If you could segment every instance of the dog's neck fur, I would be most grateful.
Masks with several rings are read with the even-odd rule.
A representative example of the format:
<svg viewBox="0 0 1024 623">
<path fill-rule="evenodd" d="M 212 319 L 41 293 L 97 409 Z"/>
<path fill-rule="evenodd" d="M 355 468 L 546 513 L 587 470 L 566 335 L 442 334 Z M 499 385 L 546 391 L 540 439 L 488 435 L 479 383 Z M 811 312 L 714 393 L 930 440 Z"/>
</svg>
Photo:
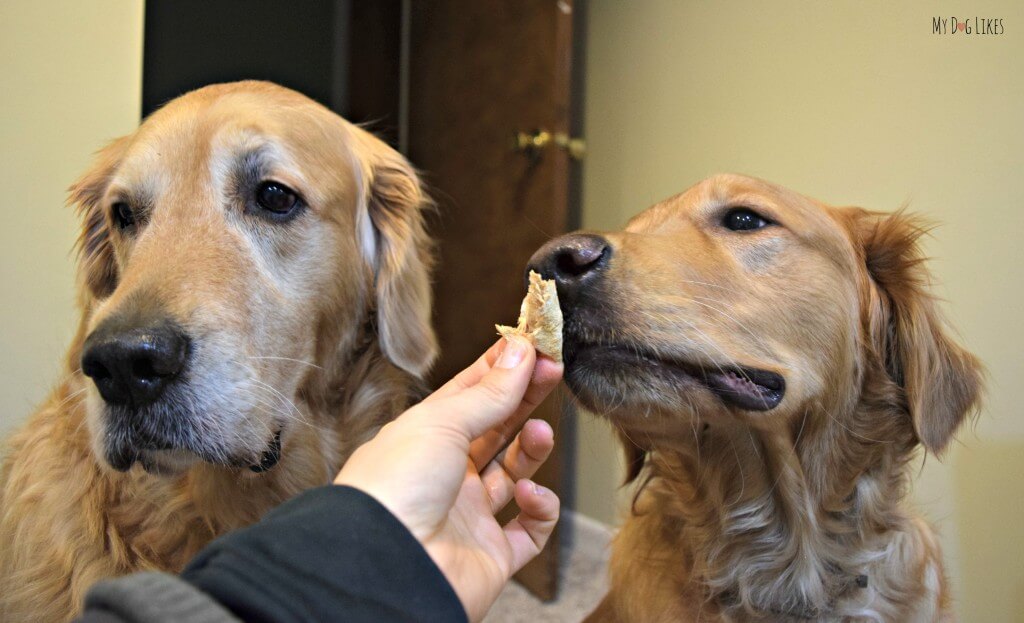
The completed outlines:
<svg viewBox="0 0 1024 623">
<path fill-rule="evenodd" d="M 915 538 L 912 520 L 901 511 L 900 504 L 907 492 L 907 463 L 916 444 L 909 417 L 902 409 L 894 384 L 875 377 L 860 387 L 883 387 L 879 395 L 860 394 L 847 405 L 812 405 L 786 428 L 767 431 L 742 425 L 708 426 L 686 442 L 653 448 L 634 512 L 662 514 L 661 525 L 673 533 L 686 561 L 688 581 L 696 584 L 697 592 L 730 620 L 826 620 L 865 612 L 867 598 L 858 598 L 858 592 L 905 596 L 908 604 L 920 590 L 910 581 L 913 565 L 922 564 L 904 541 Z M 887 620 L 885 604 L 874 602 L 872 608 Z M 866 375 L 881 375 L 877 369 Z"/>
</svg>

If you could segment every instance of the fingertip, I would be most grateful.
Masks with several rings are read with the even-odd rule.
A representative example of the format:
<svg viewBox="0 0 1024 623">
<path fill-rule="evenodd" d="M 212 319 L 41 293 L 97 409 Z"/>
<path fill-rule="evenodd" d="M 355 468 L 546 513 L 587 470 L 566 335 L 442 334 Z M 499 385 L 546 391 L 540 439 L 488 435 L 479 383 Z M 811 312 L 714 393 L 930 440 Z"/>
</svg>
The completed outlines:
<svg viewBox="0 0 1024 623">
<path fill-rule="evenodd" d="M 543 495 L 545 488 L 528 478 L 522 478 L 515 483 L 514 494 L 517 502 L 529 500 L 532 498 Z"/>
<path fill-rule="evenodd" d="M 529 479 L 524 478 L 516 482 L 514 497 L 522 513 L 536 520 L 545 521 L 551 521 L 558 518 L 560 503 L 558 496 L 551 490 Z"/>
<path fill-rule="evenodd" d="M 528 456 L 537 461 L 543 461 L 547 459 L 554 446 L 554 433 L 552 427 L 547 421 L 540 419 L 531 419 L 525 423 L 520 435 L 522 449 Z"/>
<path fill-rule="evenodd" d="M 513 335 L 505 338 L 507 342 L 498 357 L 495 363 L 496 368 L 513 369 L 527 363 L 531 363 L 535 355 L 535 350 L 532 343 L 528 340 L 518 335 Z"/>
<path fill-rule="evenodd" d="M 503 350 L 507 341 L 504 337 L 499 337 L 484 354 L 484 359 L 488 367 L 492 367 Z"/>
<path fill-rule="evenodd" d="M 532 439 L 536 439 L 553 438 L 554 433 L 550 423 L 543 419 L 535 418 L 527 420 L 523 427 L 523 431 Z"/>
<path fill-rule="evenodd" d="M 553 386 L 559 382 L 562 378 L 564 373 L 564 364 L 561 362 L 557 362 L 545 355 L 540 354 L 537 358 L 532 378 L 533 383 L 540 386 Z"/>
</svg>

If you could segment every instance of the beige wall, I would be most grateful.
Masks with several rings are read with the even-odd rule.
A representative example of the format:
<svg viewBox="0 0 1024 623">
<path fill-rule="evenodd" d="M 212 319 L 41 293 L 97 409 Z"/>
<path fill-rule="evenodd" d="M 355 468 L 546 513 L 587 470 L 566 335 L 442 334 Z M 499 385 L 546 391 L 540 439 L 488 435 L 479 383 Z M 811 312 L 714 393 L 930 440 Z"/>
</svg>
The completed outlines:
<svg viewBox="0 0 1024 623">
<path fill-rule="evenodd" d="M 930 457 L 917 480 L 916 499 L 942 531 L 964 622 L 1024 621 L 1024 501 L 1024 427 L 1017 390 L 1024 375 L 1024 332 L 1017 327 L 1024 307 L 1024 3 L 1013 0 L 994 2 L 925 2 L 837 1 L 705 2 L 592 0 L 590 14 L 586 121 L 588 150 L 584 181 L 584 224 L 591 228 L 617 228 L 632 214 L 716 171 L 736 171 L 767 178 L 832 203 L 891 210 L 910 200 L 911 207 L 943 223 L 928 243 L 940 295 L 964 340 L 988 364 L 991 374 L 988 404 L 976 428 L 961 434 L 962 444 L 940 463 Z M 582 418 L 579 449 L 579 508 L 605 521 L 615 518 L 614 488 L 620 473 L 617 454 L 604 425 Z M 932 16 L 1002 17 L 1006 33 L 998 37 L 931 35 Z"/>
<path fill-rule="evenodd" d="M 45 395 L 58 375 L 63 354 L 73 329 L 73 245 L 77 226 L 71 210 L 64 207 L 65 189 L 85 167 L 91 154 L 107 141 L 134 128 L 140 116 L 143 0 L 3 0 L 0 4 L 0 55 L 3 78 L 0 94 L 0 196 L 4 220 L 0 233 L 0 286 L 5 302 L 0 308 L 0 434 L 22 420 Z"/>
</svg>

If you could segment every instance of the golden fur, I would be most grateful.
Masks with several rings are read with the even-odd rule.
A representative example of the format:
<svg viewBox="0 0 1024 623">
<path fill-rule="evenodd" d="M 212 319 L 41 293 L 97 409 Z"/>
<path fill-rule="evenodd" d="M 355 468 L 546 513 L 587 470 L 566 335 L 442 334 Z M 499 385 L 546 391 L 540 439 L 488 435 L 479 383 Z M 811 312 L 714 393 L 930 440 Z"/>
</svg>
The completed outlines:
<svg viewBox="0 0 1024 623">
<path fill-rule="evenodd" d="M 640 486 L 630 515 L 613 544 L 610 593 L 588 620 L 633 622 L 790 621 L 946 621 L 952 617 L 938 543 L 930 526 L 905 507 L 916 447 L 940 454 L 965 418 L 976 409 L 981 385 L 981 364 L 949 337 L 935 300 L 927 293 L 928 277 L 917 241 L 924 231 L 913 216 L 828 206 L 763 181 L 720 174 L 634 217 L 623 232 L 605 235 L 609 259 L 600 276 L 587 284 L 589 298 L 566 310 L 566 380 L 585 405 L 610 419 L 620 431 Z M 785 379 L 785 396 L 773 409 L 747 410 L 728 404 L 700 381 L 701 372 L 731 366 L 775 372 Z M 735 232 L 724 227 L 725 214 L 736 207 L 750 208 L 771 223 L 762 229 Z M 585 352 L 598 346 L 620 363 L 608 367 Z"/>
<path fill-rule="evenodd" d="M 427 203 L 416 174 L 404 158 L 376 138 L 301 95 L 269 83 L 245 82 L 206 87 L 178 98 L 148 118 L 135 133 L 110 143 L 69 193 L 82 218 L 79 304 L 82 315 L 59 386 L 8 444 L 0 484 L 0 621 L 66 621 L 78 611 L 88 586 L 103 578 L 145 569 L 176 571 L 215 536 L 257 520 L 264 512 L 302 490 L 330 482 L 348 454 L 406 406 L 437 351 L 430 323 L 430 255 L 421 212 Z M 194 399 L 187 407 L 204 432 L 203 443 L 217 443 L 209 458 L 157 450 L 126 472 L 114 471 L 103 458 L 107 407 L 80 367 L 83 341 L 105 319 L 147 306 L 156 307 L 199 336 L 190 364 L 199 370 L 189 383 Z M 299 192 L 309 207 L 288 224 L 270 223 L 247 212 L 236 178 L 253 168 Z M 258 475 L 230 460 L 254 461 L 277 427 L 282 431 L 281 460 L 273 469 Z M 136 201 L 146 220 L 131 236 L 112 227 L 111 204 L 119 200 Z"/>
</svg>

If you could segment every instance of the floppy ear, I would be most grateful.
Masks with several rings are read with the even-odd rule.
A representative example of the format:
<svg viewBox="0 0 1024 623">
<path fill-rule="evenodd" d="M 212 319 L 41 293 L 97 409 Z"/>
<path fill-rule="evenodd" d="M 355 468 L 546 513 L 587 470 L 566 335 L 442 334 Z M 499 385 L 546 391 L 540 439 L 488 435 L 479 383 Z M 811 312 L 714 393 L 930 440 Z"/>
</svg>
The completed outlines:
<svg viewBox="0 0 1024 623">
<path fill-rule="evenodd" d="M 394 364 L 418 377 L 423 377 L 437 356 L 437 344 L 431 322 L 432 300 L 430 277 L 432 266 L 432 244 L 425 231 L 424 211 L 432 205 L 415 170 L 403 156 L 377 138 L 360 129 L 356 129 L 364 149 L 364 213 L 360 214 L 363 251 L 374 270 L 374 290 L 379 338 L 383 352 Z"/>
<path fill-rule="evenodd" d="M 103 298 L 112 293 L 118 282 L 118 272 L 111 240 L 106 209 L 102 202 L 106 189 L 128 143 L 128 137 L 122 137 L 113 141 L 97 153 L 89 169 L 69 188 L 68 204 L 74 206 L 81 220 L 81 230 L 76 244 L 79 255 L 79 269 L 86 285 L 94 297 Z"/>
<path fill-rule="evenodd" d="M 907 408 L 918 438 L 928 450 L 938 454 L 943 451 L 964 419 L 978 408 L 981 394 L 983 369 L 979 361 L 950 337 L 936 300 L 927 292 L 931 277 L 925 267 L 919 240 L 927 230 L 920 220 L 901 211 L 893 214 L 883 214 L 858 211 L 860 235 L 868 274 L 875 287 L 870 295 L 868 324 L 872 339 L 890 377 L 903 391 Z"/>
</svg>

